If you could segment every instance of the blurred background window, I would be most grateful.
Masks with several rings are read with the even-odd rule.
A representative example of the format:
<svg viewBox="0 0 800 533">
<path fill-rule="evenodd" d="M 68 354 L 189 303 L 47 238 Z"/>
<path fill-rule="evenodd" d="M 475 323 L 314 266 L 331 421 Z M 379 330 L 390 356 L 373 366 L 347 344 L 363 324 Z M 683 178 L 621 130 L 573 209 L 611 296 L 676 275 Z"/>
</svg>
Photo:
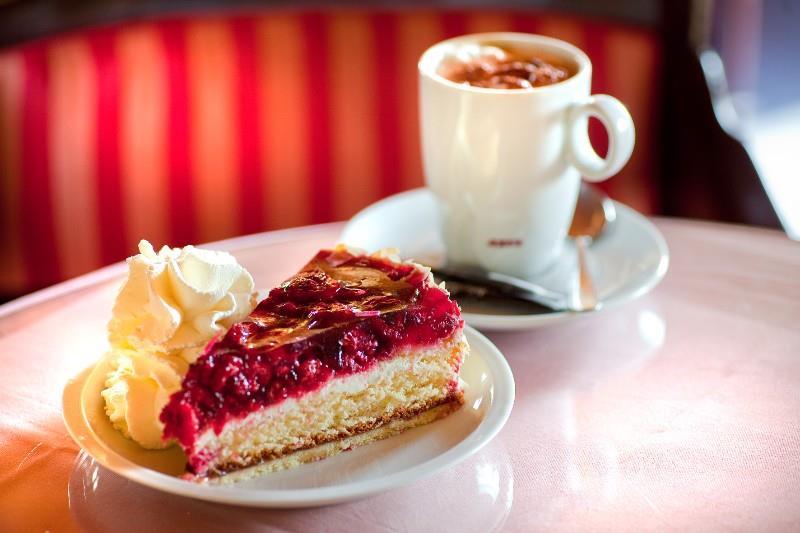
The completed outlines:
<svg viewBox="0 0 800 533">
<path fill-rule="evenodd" d="M 765 0 L 761 2 L 732 0 L 714 3 L 707 13 L 709 27 L 698 43 L 701 59 L 715 102 L 718 119 L 723 128 L 743 143 L 751 157 L 773 206 L 787 234 L 797 241 L 800 237 L 800 174 L 792 155 L 800 144 L 800 58 L 797 53 L 800 48 L 800 3 L 790 0 Z"/>
</svg>

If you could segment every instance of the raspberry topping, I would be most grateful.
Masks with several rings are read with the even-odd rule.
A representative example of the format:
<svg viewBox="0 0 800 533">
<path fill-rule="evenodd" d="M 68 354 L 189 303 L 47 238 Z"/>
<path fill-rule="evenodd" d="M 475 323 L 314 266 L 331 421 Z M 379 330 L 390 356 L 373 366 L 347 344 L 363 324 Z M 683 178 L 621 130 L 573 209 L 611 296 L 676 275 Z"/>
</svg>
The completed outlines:
<svg viewBox="0 0 800 533">
<path fill-rule="evenodd" d="M 223 338 L 209 344 L 204 353 L 189 369 L 183 381 L 182 390 L 174 394 L 159 417 L 165 425 L 164 438 L 176 438 L 186 447 L 191 447 L 198 435 L 210 426 L 219 434 L 228 420 L 245 416 L 254 410 L 314 391 L 334 377 L 363 372 L 403 347 L 432 344 L 451 335 L 463 324 L 458 307 L 443 290 L 429 283 L 426 273 L 413 265 L 370 256 L 355 256 L 346 252 L 322 250 L 301 272 L 270 292 L 245 321 L 232 326 Z M 196 472 L 203 464 L 189 464 Z"/>
</svg>

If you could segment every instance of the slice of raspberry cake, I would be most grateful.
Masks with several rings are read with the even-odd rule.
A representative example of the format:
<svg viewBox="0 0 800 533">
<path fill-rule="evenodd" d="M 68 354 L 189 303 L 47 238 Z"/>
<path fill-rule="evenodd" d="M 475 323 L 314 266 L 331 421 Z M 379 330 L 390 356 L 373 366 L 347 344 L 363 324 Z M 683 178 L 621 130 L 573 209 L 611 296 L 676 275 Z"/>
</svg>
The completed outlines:
<svg viewBox="0 0 800 533">
<path fill-rule="evenodd" d="M 364 255 L 341 248 L 320 251 L 300 272 L 270 292 L 245 321 L 233 325 L 223 337 L 213 342 L 189 369 L 178 392 L 173 395 L 159 417 L 165 425 L 164 438 L 176 438 L 187 454 L 189 475 L 199 479 L 237 472 L 223 479 L 232 480 L 317 460 L 446 416 L 464 402 L 458 374 L 467 349 L 459 308 L 423 267 L 385 255 Z"/>
</svg>

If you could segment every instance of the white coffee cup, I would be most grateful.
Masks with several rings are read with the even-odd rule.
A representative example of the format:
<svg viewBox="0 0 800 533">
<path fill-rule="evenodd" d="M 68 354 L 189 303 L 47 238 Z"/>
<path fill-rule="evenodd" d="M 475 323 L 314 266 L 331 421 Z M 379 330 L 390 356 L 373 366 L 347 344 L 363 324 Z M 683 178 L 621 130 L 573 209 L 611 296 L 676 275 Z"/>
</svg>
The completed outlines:
<svg viewBox="0 0 800 533">
<path fill-rule="evenodd" d="M 634 126 L 628 110 L 616 99 L 607 95 L 590 95 L 592 65 L 585 52 L 565 42 L 544 36 L 516 33 L 488 33 L 467 35 L 443 41 L 429 48 L 419 60 L 422 149 L 426 182 L 439 201 L 442 217 L 442 229 L 448 261 L 529 278 L 548 268 L 561 253 L 574 212 L 582 174 L 587 181 L 602 181 L 619 171 L 629 159 L 634 145 Z M 530 89 L 505 89 L 483 88 L 451 81 L 438 74 L 443 62 L 474 53 L 478 46 L 497 46 L 566 65 L 573 74 L 562 82 Z M 608 131 L 609 147 L 606 158 L 598 156 L 588 140 L 588 117 L 597 117 Z"/>
</svg>

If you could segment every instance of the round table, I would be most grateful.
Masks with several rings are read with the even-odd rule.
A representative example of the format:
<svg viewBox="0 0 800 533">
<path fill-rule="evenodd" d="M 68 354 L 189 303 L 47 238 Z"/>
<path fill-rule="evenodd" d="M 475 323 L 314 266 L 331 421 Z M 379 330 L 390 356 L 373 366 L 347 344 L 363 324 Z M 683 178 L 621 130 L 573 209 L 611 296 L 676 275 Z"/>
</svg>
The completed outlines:
<svg viewBox="0 0 800 533">
<path fill-rule="evenodd" d="M 800 245 L 773 231 L 709 223 L 656 219 L 671 248 L 670 272 L 652 293 L 631 304 L 568 323 L 522 332 L 488 334 L 509 360 L 517 385 L 516 403 L 508 424 L 491 444 L 458 466 L 413 485 L 354 503 L 307 510 L 258 510 L 205 503 L 165 494 L 134 484 L 97 465 L 71 441 L 61 421 L 61 395 L 65 382 L 99 357 L 106 348 L 105 326 L 124 265 L 116 265 L 0 306 L 0 531 L 153 531 L 198 530 L 241 531 L 273 529 L 285 531 L 473 531 L 715 529 L 797 530 L 800 526 Z M 259 287 L 268 287 L 289 276 L 319 248 L 333 245 L 342 225 L 331 224 L 242 237 L 212 246 L 231 250 L 253 274 Z"/>
</svg>

